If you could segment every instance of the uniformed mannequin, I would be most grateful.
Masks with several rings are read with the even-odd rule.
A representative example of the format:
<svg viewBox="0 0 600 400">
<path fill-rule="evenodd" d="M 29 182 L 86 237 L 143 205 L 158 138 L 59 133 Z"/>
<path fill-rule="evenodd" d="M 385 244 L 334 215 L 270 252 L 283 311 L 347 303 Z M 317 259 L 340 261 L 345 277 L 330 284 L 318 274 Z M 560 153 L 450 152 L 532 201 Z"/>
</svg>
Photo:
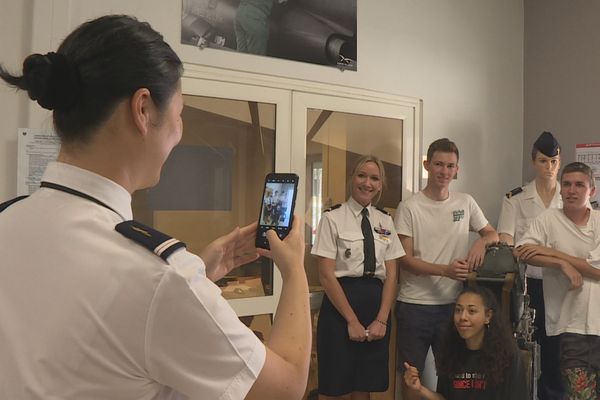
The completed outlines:
<svg viewBox="0 0 600 400">
<path fill-rule="evenodd" d="M 332 207 L 325 212 L 320 221 L 312 253 L 318 256 L 319 275 L 325 294 L 319 316 L 317 332 L 317 344 L 319 393 L 321 399 L 339 398 L 370 399 L 370 392 L 380 392 L 388 389 L 388 361 L 390 326 L 390 310 L 394 300 L 397 280 L 396 259 L 405 255 L 395 231 L 392 220 L 388 213 L 371 204 L 379 199 L 385 177 L 383 165 L 379 159 L 373 156 L 364 156 L 358 160 L 351 177 L 351 195 L 347 202 Z M 368 219 L 369 225 L 363 228 Z M 370 253 L 373 257 L 368 261 Z"/>
<path fill-rule="evenodd" d="M 131 193 L 157 184 L 163 163 L 182 135 L 181 61 L 160 35 L 147 24 L 126 16 L 106 16 L 82 24 L 66 38 L 55 53 L 31 55 L 24 60 L 22 76 L 13 76 L 0 66 L 0 78 L 26 92 L 43 107 L 53 111 L 53 123 L 62 143 L 57 162 L 51 163 L 42 177 L 42 187 L 28 198 L 0 207 L 0 254 L 0 399 L 131 400 L 184 398 L 197 399 L 300 399 L 305 390 L 310 346 L 310 321 L 300 220 L 295 220 L 290 235 L 282 242 L 273 231 L 267 234 L 272 251 L 261 253 L 272 257 L 281 271 L 283 286 L 278 309 L 266 347 L 241 323 L 214 283 L 234 268 L 258 258 L 254 242 L 256 224 L 237 229 L 209 244 L 199 257 L 187 252 L 183 243 L 132 220 Z"/>
<path fill-rule="evenodd" d="M 512 245 L 524 236 L 532 220 L 548 208 L 562 208 L 562 202 L 560 192 L 560 185 L 557 181 L 557 175 L 560 168 L 560 145 L 551 132 L 543 132 L 534 143 L 532 149 L 532 165 L 535 171 L 535 179 L 523 187 L 514 188 L 504 196 L 498 224 L 498 229 L 500 240 Z M 541 375 L 538 382 L 538 395 L 541 400 L 548 400 L 561 399 L 565 396 L 559 369 L 559 345 L 558 336 L 546 336 L 544 298 L 542 282 L 542 268 L 528 265 L 527 270 L 527 290 L 530 297 L 530 304 L 536 311 L 536 317 L 534 323 L 536 330 L 533 338 L 541 345 Z"/>
</svg>

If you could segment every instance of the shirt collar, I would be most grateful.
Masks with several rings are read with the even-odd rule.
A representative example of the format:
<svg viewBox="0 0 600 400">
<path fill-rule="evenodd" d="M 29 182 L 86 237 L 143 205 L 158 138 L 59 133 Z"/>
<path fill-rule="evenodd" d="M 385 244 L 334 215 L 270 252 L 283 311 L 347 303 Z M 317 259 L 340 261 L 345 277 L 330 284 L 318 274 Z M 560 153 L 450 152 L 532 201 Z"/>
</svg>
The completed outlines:
<svg viewBox="0 0 600 400">
<path fill-rule="evenodd" d="M 529 199 L 533 199 L 540 196 L 537 196 L 537 191 L 536 187 L 535 180 L 532 180 L 532 181 L 525 185 L 524 190 L 523 197 Z"/>
<path fill-rule="evenodd" d="M 542 207 L 545 207 L 537 191 L 535 179 L 527 184 L 524 188 L 524 195 L 523 193 L 524 198 L 537 200 Z M 557 182 L 555 192 L 550 204 L 550 208 L 560 207 L 562 203 L 561 193 L 560 195 L 561 186 L 559 182 Z"/>
<path fill-rule="evenodd" d="M 124 187 L 109 179 L 88 170 L 84 169 L 68 164 L 60 162 L 50 162 L 47 167 L 42 178 L 43 181 L 59 184 L 84 193 L 104 203 L 116 211 L 125 220 L 132 220 L 131 195 Z"/>
<path fill-rule="evenodd" d="M 559 182 L 557 182 L 556 190 L 552 201 L 554 205 L 556 203 L 558 208 L 561 204 L 562 205 L 561 186 Z"/>
<path fill-rule="evenodd" d="M 353 214 L 357 217 L 360 215 L 363 208 L 367 208 L 369 212 L 369 216 L 373 215 L 372 214 L 372 207 L 370 203 L 367 207 L 364 207 L 358 203 L 355 199 L 350 196 L 350 197 L 347 202 L 348 205 Z"/>
</svg>

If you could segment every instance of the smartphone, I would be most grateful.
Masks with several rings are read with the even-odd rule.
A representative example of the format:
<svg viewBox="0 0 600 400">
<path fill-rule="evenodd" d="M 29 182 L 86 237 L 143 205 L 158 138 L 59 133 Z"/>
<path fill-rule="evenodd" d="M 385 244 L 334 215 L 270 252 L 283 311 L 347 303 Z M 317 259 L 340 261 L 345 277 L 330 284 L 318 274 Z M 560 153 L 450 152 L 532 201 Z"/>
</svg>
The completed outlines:
<svg viewBox="0 0 600 400">
<path fill-rule="evenodd" d="M 298 184 L 298 175 L 291 173 L 270 173 L 266 176 L 258 222 L 258 226 L 256 236 L 256 247 L 268 249 L 269 245 L 266 236 L 266 232 L 270 229 L 275 230 L 281 240 L 286 237 L 291 228 Z"/>
</svg>

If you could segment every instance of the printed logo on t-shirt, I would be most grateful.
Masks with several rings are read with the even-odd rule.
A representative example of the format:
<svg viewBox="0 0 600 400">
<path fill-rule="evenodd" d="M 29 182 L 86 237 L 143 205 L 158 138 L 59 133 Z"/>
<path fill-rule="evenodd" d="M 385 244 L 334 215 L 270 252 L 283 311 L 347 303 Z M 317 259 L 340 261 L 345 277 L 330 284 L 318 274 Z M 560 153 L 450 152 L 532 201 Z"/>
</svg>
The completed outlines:
<svg viewBox="0 0 600 400">
<path fill-rule="evenodd" d="M 464 210 L 456 210 L 452 211 L 453 218 L 453 222 L 458 222 L 463 219 L 465 214 Z"/>
<path fill-rule="evenodd" d="M 485 390 L 486 384 L 485 374 L 479 373 L 475 373 L 465 372 L 463 373 L 455 374 L 453 379 L 452 384 L 453 389 L 460 390 Z"/>
</svg>

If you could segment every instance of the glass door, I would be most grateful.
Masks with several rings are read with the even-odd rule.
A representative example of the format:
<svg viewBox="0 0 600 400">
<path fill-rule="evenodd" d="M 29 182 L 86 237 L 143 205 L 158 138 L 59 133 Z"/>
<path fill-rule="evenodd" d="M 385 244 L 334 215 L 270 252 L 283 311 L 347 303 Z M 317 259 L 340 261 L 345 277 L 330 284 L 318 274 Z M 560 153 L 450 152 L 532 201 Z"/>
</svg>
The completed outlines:
<svg viewBox="0 0 600 400">
<path fill-rule="evenodd" d="M 349 196 L 348 185 L 350 174 L 356 160 L 363 155 L 369 154 L 377 156 L 383 161 L 387 179 L 379 205 L 393 215 L 398 204 L 404 197 L 418 190 L 420 157 L 419 138 L 414 106 L 363 100 L 358 98 L 328 96 L 317 94 L 295 92 L 293 96 L 292 147 L 299 150 L 294 152 L 292 160 L 293 168 L 301 171 L 297 206 L 297 210 L 304 210 L 305 222 L 305 237 L 307 245 L 305 267 L 311 286 L 319 287 L 316 263 L 310 252 L 320 217 L 324 209 L 347 200 Z"/>
<path fill-rule="evenodd" d="M 321 215 L 324 209 L 343 202 L 349 198 L 349 185 L 350 175 L 355 163 L 361 156 L 369 154 L 379 157 L 385 166 L 386 180 L 381 198 L 377 205 L 385 209 L 393 216 L 401 199 L 418 189 L 420 160 L 419 121 L 415 121 L 415 115 L 419 115 L 419 103 L 405 104 L 390 102 L 370 101 L 355 97 L 341 97 L 295 92 L 292 99 L 292 147 L 297 149 L 292 158 L 293 168 L 302 171 L 296 210 L 304 210 L 306 247 L 305 254 L 305 266 L 311 293 L 311 311 L 314 337 L 318 312 L 323 295 L 318 276 L 317 258 L 310 254 Z M 316 347 L 314 339 L 307 392 L 307 397 L 316 391 L 317 383 Z M 387 392 L 374 394 L 373 400 L 393 399 L 395 388 L 395 357 L 390 357 L 390 387 Z M 395 354 L 395 340 L 391 340 L 390 354 Z M 394 329 L 391 337 L 395 337 Z"/>
<path fill-rule="evenodd" d="M 243 226 L 258 219 L 264 177 L 268 172 L 290 170 L 290 141 L 289 92 L 267 88 L 257 91 L 255 87 L 232 83 L 183 78 L 182 85 L 184 96 L 184 109 L 182 115 L 184 128 L 181 142 L 175 147 L 163 168 L 160 183 L 153 188 L 137 192 L 133 200 L 134 218 L 185 242 L 189 251 L 198 254 L 209 242 L 239 226 Z M 270 259 L 262 258 L 234 270 L 216 283 L 222 288 L 222 293 L 243 320 L 253 325 L 253 315 L 272 315 L 275 311 L 281 287 L 280 276 Z"/>
</svg>

